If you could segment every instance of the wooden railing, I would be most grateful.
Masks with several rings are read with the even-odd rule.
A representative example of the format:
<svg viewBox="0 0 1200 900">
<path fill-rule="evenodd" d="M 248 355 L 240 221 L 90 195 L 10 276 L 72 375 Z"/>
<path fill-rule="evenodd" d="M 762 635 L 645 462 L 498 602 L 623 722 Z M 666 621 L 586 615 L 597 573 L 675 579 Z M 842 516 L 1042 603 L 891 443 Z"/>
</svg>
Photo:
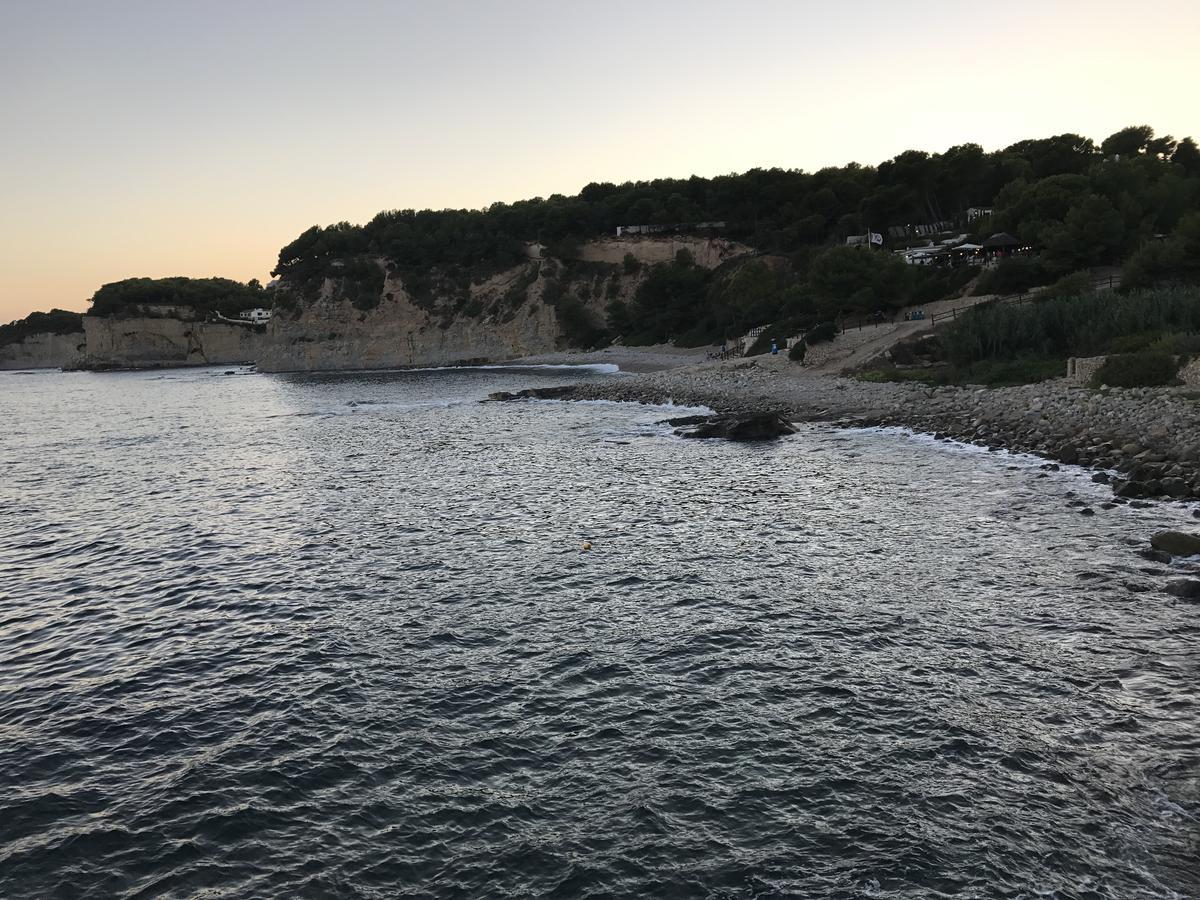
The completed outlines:
<svg viewBox="0 0 1200 900">
<path fill-rule="evenodd" d="M 878 315 L 849 320 L 840 320 L 838 330 L 842 333 L 847 331 L 893 324 L 905 321 L 915 321 L 928 322 L 930 326 L 956 319 L 958 314 L 980 306 L 1001 305 L 1021 305 L 1031 302 L 1039 296 L 1041 292 L 1022 291 L 973 304 L 968 304 L 941 311 L 926 317 L 905 320 L 899 319 L 894 316 Z M 1117 285 L 1111 272 L 1109 275 L 1093 280 L 1092 286 L 1094 290 L 1112 289 Z"/>
</svg>

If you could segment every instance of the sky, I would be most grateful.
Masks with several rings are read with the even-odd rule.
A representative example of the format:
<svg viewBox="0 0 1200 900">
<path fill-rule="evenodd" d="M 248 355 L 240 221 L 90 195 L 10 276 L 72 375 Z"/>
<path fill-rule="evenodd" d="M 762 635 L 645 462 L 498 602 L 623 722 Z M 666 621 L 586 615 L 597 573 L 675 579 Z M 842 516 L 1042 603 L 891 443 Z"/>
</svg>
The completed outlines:
<svg viewBox="0 0 1200 900">
<path fill-rule="evenodd" d="M 0 0 L 0 323 L 51 306 L 82 311 L 99 285 L 127 277 L 210 276 L 267 280 L 280 248 L 310 225 L 366 221 L 383 208 L 469 207 L 578 190 L 588 182 L 719 174 L 771 166 L 810 170 L 855 161 L 873 165 L 907 149 L 939 151 L 969 141 L 993 150 L 1023 139 L 1073 131 L 1099 140 L 1127 124 L 1150 124 L 1161 134 L 1200 136 L 1199 2 L 1009 1 L 1004 4 L 673 0 L 558 2 L 226 0 L 112 0 L 80 2 Z"/>
</svg>

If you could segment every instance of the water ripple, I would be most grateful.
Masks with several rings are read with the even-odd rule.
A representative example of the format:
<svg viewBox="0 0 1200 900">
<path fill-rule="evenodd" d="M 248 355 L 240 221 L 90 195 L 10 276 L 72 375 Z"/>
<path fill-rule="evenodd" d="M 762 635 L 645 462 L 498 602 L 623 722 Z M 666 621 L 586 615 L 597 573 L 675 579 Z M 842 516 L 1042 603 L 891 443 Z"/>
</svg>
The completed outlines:
<svg viewBox="0 0 1200 900">
<path fill-rule="evenodd" d="M 971 452 L 890 432 L 811 430 L 769 447 L 681 441 L 652 424 L 661 414 L 623 405 L 475 404 L 486 392 L 524 388 L 539 372 L 495 370 L 218 379 L 201 372 L 4 379 L 0 534 L 0 896 L 951 898 L 1156 898 L 1200 896 L 1198 687 L 1200 607 L 1164 594 L 1162 585 L 1196 566 L 1149 564 L 1135 554 L 1151 531 L 1189 521 L 1183 507 L 1100 509 L 1105 490 L 1070 469 L 1046 474 L 1024 458 Z"/>
</svg>

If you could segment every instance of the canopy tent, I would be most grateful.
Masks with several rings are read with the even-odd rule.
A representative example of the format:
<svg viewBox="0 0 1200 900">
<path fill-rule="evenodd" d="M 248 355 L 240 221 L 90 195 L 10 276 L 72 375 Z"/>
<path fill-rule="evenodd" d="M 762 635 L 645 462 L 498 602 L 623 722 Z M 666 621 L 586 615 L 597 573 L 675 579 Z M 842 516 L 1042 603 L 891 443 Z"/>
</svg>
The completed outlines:
<svg viewBox="0 0 1200 900">
<path fill-rule="evenodd" d="M 1022 243 L 1015 237 L 1008 233 L 1001 232 L 994 234 L 982 243 L 983 249 L 992 250 L 1000 250 L 1023 246 Z"/>
</svg>

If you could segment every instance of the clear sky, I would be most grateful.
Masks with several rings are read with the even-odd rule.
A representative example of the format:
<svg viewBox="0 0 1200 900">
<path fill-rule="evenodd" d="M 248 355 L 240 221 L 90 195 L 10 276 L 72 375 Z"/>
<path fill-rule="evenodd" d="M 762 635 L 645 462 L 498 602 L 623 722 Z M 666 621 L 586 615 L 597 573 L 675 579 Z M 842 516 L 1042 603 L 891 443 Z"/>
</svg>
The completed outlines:
<svg viewBox="0 0 1200 900">
<path fill-rule="evenodd" d="M 0 322 L 53 306 L 82 310 L 99 284 L 131 276 L 210 275 L 266 279 L 279 248 L 311 224 L 365 220 L 384 207 L 468 207 L 577 190 L 588 182 L 715 174 L 772 166 L 812 169 L 853 160 L 872 165 L 910 148 L 937 151 L 971 140 L 993 150 L 1019 139 L 1072 131 L 1099 139 L 1126 125 L 1146 123 L 1163 133 L 1200 136 L 1200 2 L 1186 0 L 1133 4 L 1108 0 L 1008 0 L 1004 3 L 802 2 L 675 0 L 559 2 L 184 0 L 5 0 L 0 18 Z"/>
</svg>

